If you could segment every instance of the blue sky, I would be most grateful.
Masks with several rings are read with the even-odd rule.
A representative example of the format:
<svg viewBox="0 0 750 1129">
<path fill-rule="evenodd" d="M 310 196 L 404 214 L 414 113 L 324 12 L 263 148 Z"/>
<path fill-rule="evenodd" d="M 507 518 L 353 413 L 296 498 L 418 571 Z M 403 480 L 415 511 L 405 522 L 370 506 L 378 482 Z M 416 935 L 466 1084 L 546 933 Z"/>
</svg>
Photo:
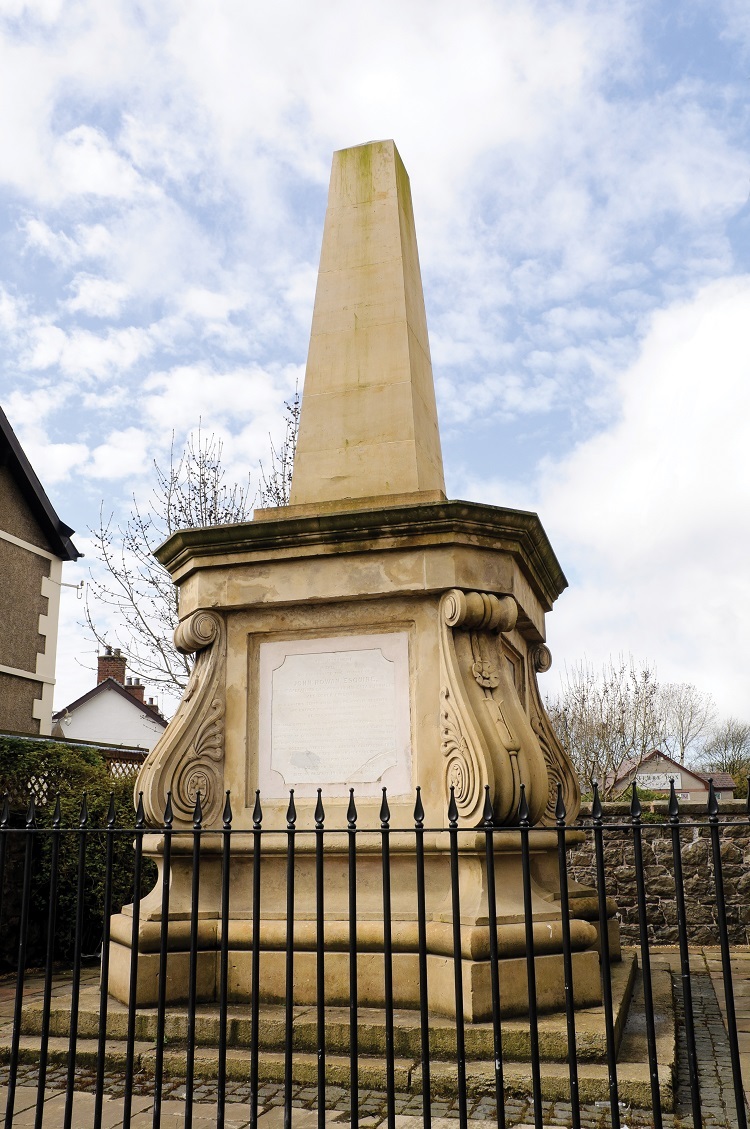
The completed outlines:
<svg viewBox="0 0 750 1129">
<path fill-rule="evenodd" d="M 230 476 L 256 475 L 271 433 L 280 436 L 282 402 L 303 378 L 331 152 L 373 138 L 394 137 L 412 179 L 449 495 L 538 510 L 571 583 L 549 620 L 549 637 L 557 671 L 585 656 L 596 662 L 627 651 L 655 663 L 663 680 L 689 680 L 714 693 L 723 710 L 750 717 L 743 653 L 750 622 L 749 578 L 750 320 L 750 13 L 743 2 L 626 3 L 445 0 L 249 4 L 234 0 L 190 0 L 149 6 L 88 0 L 0 0 L 0 399 L 63 518 L 75 527 L 87 560 L 65 569 L 72 584 L 94 567 L 89 534 L 102 502 L 118 516 L 150 491 L 152 459 L 165 461 L 173 429 L 179 444 L 198 423 L 222 436 Z M 90 686 L 93 655 L 72 590 L 64 590 L 56 702 L 60 706 Z"/>
</svg>

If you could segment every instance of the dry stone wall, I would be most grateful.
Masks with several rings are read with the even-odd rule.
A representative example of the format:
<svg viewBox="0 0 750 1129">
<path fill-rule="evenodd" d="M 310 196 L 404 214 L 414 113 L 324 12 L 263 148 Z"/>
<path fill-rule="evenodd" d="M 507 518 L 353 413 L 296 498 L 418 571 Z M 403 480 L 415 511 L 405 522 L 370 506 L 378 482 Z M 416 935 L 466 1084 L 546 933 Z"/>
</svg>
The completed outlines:
<svg viewBox="0 0 750 1129">
<path fill-rule="evenodd" d="M 680 836 L 689 940 L 695 944 L 718 944 L 716 889 L 709 827 L 705 805 L 685 803 L 680 808 L 681 819 L 696 826 L 683 826 Z M 652 944 L 675 944 L 678 940 L 672 841 L 666 802 L 643 803 L 642 831 L 649 939 Z M 720 836 L 726 910 L 730 939 L 733 944 L 750 944 L 750 826 L 744 801 L 726 801 L 721 804 Z M 624 943 L 638 943 L 639 935 L 636 884 L 632 833 L 627 829 L 619 830 L 611 825 L 629 824 L 629 804 L 604 804 L 604 835 L 607 894 L 617 902 L 621 923 L 621 935 Z M 591 804 L 583 806 L 578 825 L 588 828 L 586 842 L 570 853 L 570 876 L 587 885 L 596 885 L 593 837 L 591 833 Z"/>
</svg>

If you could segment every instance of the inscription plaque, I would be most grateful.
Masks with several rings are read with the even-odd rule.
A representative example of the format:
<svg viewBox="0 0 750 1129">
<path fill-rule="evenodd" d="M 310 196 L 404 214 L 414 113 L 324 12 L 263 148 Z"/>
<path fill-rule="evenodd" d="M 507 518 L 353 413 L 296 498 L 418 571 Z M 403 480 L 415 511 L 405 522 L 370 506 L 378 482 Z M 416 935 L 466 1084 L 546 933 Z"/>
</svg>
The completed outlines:
<svg viewBox="0 0 750 1129">
<path fill-rule="evenodd" d="M 261 643 L 261 688 L 259 784 L 264 795 L 286 795 L 292 786 L 302 795 L 312 794 L 319 785 L 328 795 L 343 794 L 353 785 L 356 795 L 376 795 L 384 785 L 394 794 L 411 791 L 408 689 L 408 646 L 406 633 L 381 634 Z"/>
</svg>

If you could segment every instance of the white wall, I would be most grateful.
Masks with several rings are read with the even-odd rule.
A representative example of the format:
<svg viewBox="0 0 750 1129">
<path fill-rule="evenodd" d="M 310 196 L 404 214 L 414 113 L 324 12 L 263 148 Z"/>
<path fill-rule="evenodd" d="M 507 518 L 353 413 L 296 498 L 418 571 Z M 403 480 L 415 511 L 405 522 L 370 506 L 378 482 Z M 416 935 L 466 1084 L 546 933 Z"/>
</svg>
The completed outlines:
<svg viewBox="0 0 750 1129">
<path fill-rule="evenodd" d="M 164 727 L 141 711 L 134 702 L 130 702 L 114 689 L 107 687 L 77 708 L 69 717 L 63 716 L 60 720 L 63 736 L 73 740 L 85 740 L 151 749 L 160 735 L 164 732 Z"/>
</svg>

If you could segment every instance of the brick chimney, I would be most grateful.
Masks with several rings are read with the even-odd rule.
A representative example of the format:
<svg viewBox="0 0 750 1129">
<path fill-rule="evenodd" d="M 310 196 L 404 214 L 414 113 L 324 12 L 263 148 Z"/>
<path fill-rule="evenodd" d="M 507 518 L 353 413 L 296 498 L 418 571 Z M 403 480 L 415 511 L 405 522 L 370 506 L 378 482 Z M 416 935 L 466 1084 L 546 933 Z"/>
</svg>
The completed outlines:
<svg viewBox="0 0 750 1129">
<path fill-rule="evenodd" d="M 104 681 L 109 677 L 113 678 L 123 685 L 125 684 L 126 658 L 121 653 L 119 648 L 113 650 L 112 647 L 107 647 L 104 654 L 98 655 L 98 666 L 97 685 Z"/>
<path fill-rule="evenodd" d="M 142 703 L 144 702 L 144 696 L 145 688 L 139 678 L 128 678 L 125 681 L 125 689 L 134 697 Z"/>
</svg>

